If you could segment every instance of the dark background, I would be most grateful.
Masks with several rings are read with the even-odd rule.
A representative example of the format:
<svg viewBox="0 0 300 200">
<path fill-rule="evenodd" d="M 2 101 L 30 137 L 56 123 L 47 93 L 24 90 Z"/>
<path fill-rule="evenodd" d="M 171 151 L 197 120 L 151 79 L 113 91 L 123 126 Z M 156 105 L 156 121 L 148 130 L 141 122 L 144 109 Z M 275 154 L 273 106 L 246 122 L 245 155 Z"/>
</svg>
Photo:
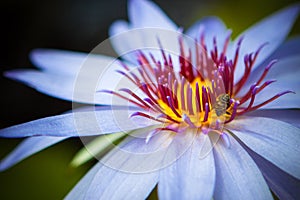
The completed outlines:
<svg viewBox="0 0 300 200">
<path fill-rule="evenodd" d="M 127 19 L 126 0 L 111 0 L 107 1 L 97 0 L 51 0 L 39 1 L 29 0 L 21 1 L 13 0 L 7 1 L 0 0 L 0 68 L 1 74 L 7 70 L 21 68 L 34 68 L 28 57 L 29 52 L 35 48 L 53 48 L 89 52 L 98 44 L 107 38 L 109 25 L 116 19 Z M 68 165 L 75 152 L 81 148 L 80 140 L 72 139 L 50 148 L 28 159 L 14 167 L 4 172 L 0 172 L 0 199 L 61 199 L 74 185 L 92 164 L 91 163 L 76 169 L 70 168 Z M 246 1 L 222 0 L 188 1 L 156 0 L 155 2 L 179 25 L 187 28 L 194 22 L 204 16 L 211 15 L 216 15 L 222 18 L 228 26 L 234 30 L 234 36 L 253 23 L 279 9 L 294 2 L 293 0 L 288 1 L 284 0 L 276 1 L 272 0 L 258 1 L 260 0 Z M 44 117 L 59 114 L 72 108 L 72 103 L 53 98 L 39 93 L 28 87 L 0 76 L 0 83 L 1 101 L 0 128 Z M 0 139 L 0 158 L 10 152 L 20 139 Z M 299 34 L 299 19 L 290 35 Z"/>
</svg>

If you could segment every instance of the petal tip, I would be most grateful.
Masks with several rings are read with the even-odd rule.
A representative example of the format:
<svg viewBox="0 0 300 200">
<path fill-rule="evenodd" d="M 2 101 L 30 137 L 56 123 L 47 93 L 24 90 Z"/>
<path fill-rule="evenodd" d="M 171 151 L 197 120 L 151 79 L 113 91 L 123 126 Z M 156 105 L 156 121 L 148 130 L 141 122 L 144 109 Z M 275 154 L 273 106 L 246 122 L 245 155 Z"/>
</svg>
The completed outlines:
<svg viewBox="0 0 300 200">
<path fill-rule="evenodd" d="M 19 70 L 9 70 L 11 71 L 7 71 L 3 72 L 3 76 L 9 79 L 16 80 L 19 73 L 18 74 Z"/>
</svg>

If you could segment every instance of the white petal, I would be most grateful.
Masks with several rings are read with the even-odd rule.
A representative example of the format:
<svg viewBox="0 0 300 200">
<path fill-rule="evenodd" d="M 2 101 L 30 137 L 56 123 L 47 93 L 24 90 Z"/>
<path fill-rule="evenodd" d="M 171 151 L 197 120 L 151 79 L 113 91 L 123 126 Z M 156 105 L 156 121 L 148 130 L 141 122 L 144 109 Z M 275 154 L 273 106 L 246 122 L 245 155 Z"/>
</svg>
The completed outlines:
<svg viewBox="0 0 300 200">
<path fill-rule="evenodd" d="M 158 187 L 158 192 L 160 199 L 212 199 L 215 181 L 215 167 L 213 155 L 211 150 L 206 157 L 201 157 L 201 151 L 203 147 L 205 138 L 209 140 L 207 136 L 201 135 L 193 140 L 193 142 L 186 152 L 175 161 L 171 166 L 164 169 L 160 172 L 160 177 Z"/>
<path fill-rule="evenodd" d="M 157 5 L 150 1 L 146 0 L 130 0 L 128 3 L 128 14 L 129 20 L 133 28 L 141 28 L 152 27 L 168 29 L 172 30 L 176 30 L 178 28 L 177 27 L 166 15 Z"/>
<path fill-rule="evenodd" d="M 0 137 L 16 138 L 20 137 L 39 136 L 75 137 L 84 136 L 105 134 L 109 133 L 124 132 L 152 125 L 154 122 L 142 117 L 134 117 L 132 120 L 129 116 L 133 113 L 133 110 L 122 110 L 124 109 L 116 110 L 118 109 L 111 110 L 111 108 L 103 107 L 102 110 L 87 112 L 81 112 L 59 115 L 51 117 L 44 118 L 10 127 L 0 130 Z"/>
<path fill-rule="evenodd" d="M 263 61 L 274 52 L 284 40 L 287 36 L 295 21 L 298 15 L 299 10 L 299 6 L 300 5 L 296 4 L 279 11 L 257 23 L 241 34 L 244 38 L 241 46 L 240 53 L 241 59 L 239 59 L 238 65 L 235 72 L 235 81 L 238 81 L 241 77 L 244 70 L 244 55 L 248 53 L 254 52 L 262 45 L 268 41 L 268 45 L 263 48 L 258 57 L 255 64 L 254 68 L 258 66 Z M 235 42 L 237 45 L 238 39 Z"/>
<path fill-rule="evenodd" d="M 206 17 L 200 20 L 187 30 L 186 34 L 191 37 L 198 40 L 199 41 L 201 34 L 204 33 L 205 39 L 205 43 L 207 46 L 208 50 L 212 50 L 213 46 L 213 38 L 215 37 L 217 41 L 218 49 L 220 51 L 222 50 L 224 43 L 225 40 L 227 36 L 227 30 L 225 25 L 222 21 L 222 20 L 216 17 L 212 16 L 213 17 Z"/>
<path fill-rule="evenodd" d="M 231 131 L 244 143 L 255 152 L 268 160 L 273 163 L 281 169 L 292 175 L 300 180 L 300 162 L 299 158 L 300 152 L 299 146 L 300 142 L 300 129 L 293 126 L 289 124 L 276 120 L 270 118 L 252 117 L 251 118 L 247 118 L 236 120 L 229 125 Z"/>
<path fill-rule="evenodd" d="M 245 114 L 246 116 L 263 117 L 271 118 L 285 122 L 297 127 L 300 128 L 300 110 L 298 109 L 282 110 L 284 109 L 260 109 L 262 110 L 258 110 Z"/>
<path fill-rule="evenodd" d="M 272 199 L 272 196 L 266 183 L 261 173 L 256 165 L 252 159 L 248 154 L 233 137 L 229 136 L 231 144 L 230 148 L 225 147 L 225 145 L 219 143 L 215 146 L 214 151 L 215 160 L 216 166 L 216 182 L 214 195 L 214 199 L 255 199 Z"/>
<path fill-rule="evenodd" d="M 262 157 L 250 149 L 246 146 L 244 146 L 244 147 L 254 160 L 260 169 L 268 184 L 271 189 L 276 195 L 279 199 L 297 199 L 300 195 L 300 180 L 286 173 L 277 167 L 273 164 Z"/>
<path fill-rule="evenodd" d="M 261 103 L 269 99 L 275 95 L 284 91 L 290 90 L 296 93 L 294 94 L 286 94 L 262 107 L 263 109 L 272 108 L 300 108 L 300 89 L 299 84 L 300 86 L 300 80 L 299 78 L 300 74 L 300 70 L 299 66 L 300 64 L 300 60 L 299 56 L 292 56 L 294 57 L 289 57 L 285 59 L 280 60 L 276 63 L 271 68 L 268 73 L 264 80 L 276 80 L 276 82 L 268 86 L 264 89 L 258 94 L 256 96 L 255 100 L 255 104 Z M 244 87 L 245 91 L 249 89 L 251 84 L 255 83 L 263 72 L 261 69 L 260 72 L 255 72 L 248 82 Z"/>
<path fill-rule="evenodd" d="M 53 58 L 53 52 L 44 51 L 39 53 L 40 58 L 39 62 L 43 63 L 44 71 L 43 72 L 34 70 L 19 70 L 9 71 L 5 73 L 6 77 L 23 82 L 39 91 L 52 96 L 66 100 L 83 103 L 98 104 L 105 104 L 110 105 L 114 102 L 114 105 L 121 104 L 125 105 L 129 102 L 119 102 L 113 95 L 99 92 L 101 90 L 117 90 L 121 87 L 133 88 L 133 84 L 124 76 L 116 72 L 115 70 L 122 70 L 122 69 L 115 59 L 106 56 L 100 57 L 92 55 L 88 56 L 84 63 L 75 67 L 74 66 L 73 74 L 64 72 L 64 70 L 61 74 L 59 69 L 65 69 L 62 65 L 66 65 L 66 60 L 62 59 L 55 63 L 62 63 L 55 68 L 50 61 L 48 64 L 47 61 L 52 59 L 55 60 L 55 56 L 59 58 L 65 56 L 65 54 L 60 55 L 57 51 Z"/>
<path fill-rule="evenodd" d="M 35 137 L 31 137 L 26 139 L 20 144 L 8 155 L 0 162 L 0 171 L 6 170 L 8 168 L 28 157 L 42 150 L 59 142 L 68 138 L 69 137 L 54 137 L 42 136 L 39 136 Z"/>
</svg>

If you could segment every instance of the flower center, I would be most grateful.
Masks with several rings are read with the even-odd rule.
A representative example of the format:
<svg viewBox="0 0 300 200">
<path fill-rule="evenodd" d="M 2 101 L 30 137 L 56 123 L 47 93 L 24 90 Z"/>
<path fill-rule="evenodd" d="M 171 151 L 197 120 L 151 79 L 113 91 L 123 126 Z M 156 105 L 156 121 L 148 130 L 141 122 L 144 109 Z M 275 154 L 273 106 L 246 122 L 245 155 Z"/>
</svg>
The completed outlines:
<svg viewBox="0 0 300 200">
<path fill-rule="evenodd" d="M 236 83 L 234 83 L 234 72 L 238 62 L 239 56 L 239 51 L 242 39 L 239 40 L 234 56 L 231 60 L 226 57 L 226 53 L 230 38 L 230 34 L 226 39 L 222 50 L 219 54 L 216 39 L 213 40 L 214 48 L 209 53 L 204 42 L 204 35 L 201 35 L 199 42 L 195 40 L 195 45 L 187 50 L 184 47 L 184 42 L 183 37 L 179 38 L 180 52 L 176 58 L 178 62 L 174 62 L 174 57 L 164 51 L 159 40 L 161 59 L 156 59 L 153 54 L 146 54 L 141 51 L 137 51 L 137 59 L 139 66 L 134 69 L 138 72 L 133 72 L 131 68 L 122 63 L 124 70 L 119 72 L 127 78 L 139 88 L 145 97 L 141 97 L 127 88 L 120 89 L 120 92 L 126 92 L 129 97 L 115 91 L 104 91 L 125 99 L 141 108 L 146 112 L 136 112 L 132 116 L 141 116 L 167 124 L 162 130 L 170 130 L 176 132 L 186 128 L 194 128 L 206 132 L 203 130 L 221 130 L 220 125 L 230 122 L 237 116 L 256 109 L 266 104 L 291 91 L 286 91 L 276 95 L 260 104 L 254 105 L 255 96 L 274 81 L 270 80 L 263 82 L 266 75 L 275 62 L 274 60 L 267 66 L 257 81 L 248 90 L 244 95 L 239 96 L 240 91 L 243 87 L 251 74 L 251 70 L 260 51 L 264 45 L 261 46 L 256 52 L 245 55 L 244 60 L 245 70 L 241 79 Z"/>
</svg>

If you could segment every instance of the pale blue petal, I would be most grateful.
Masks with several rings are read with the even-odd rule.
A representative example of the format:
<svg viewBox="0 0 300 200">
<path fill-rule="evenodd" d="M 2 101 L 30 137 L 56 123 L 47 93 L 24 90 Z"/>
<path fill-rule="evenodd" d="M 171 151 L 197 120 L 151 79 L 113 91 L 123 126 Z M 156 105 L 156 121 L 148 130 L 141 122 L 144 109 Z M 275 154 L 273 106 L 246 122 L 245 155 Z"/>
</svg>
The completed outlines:
<svg viewBox="0 0 300 200">
<path fill-rule="evenodd" d="M 133 42 L 135 42 L 133 38 L 128 37 L 128 39 L 119 39 L 118 41 L 118 36 L 115 36 L 123 33 L 123 34 L 131 30 L 131 28 L 127 21 L 121 20 L 117 20 L 119 21 L 116 21 L 110 26 L 109 31 L 110 38 L 109 39 L 115 51 L 120 55 L 126 60 L 133 62 L 131 63 L 135 63 L 137 62 L 137 58 L 135 54 L 131 54 L 123 55 L 128 51 L 130 51 L 131 47 Z"/>
<path fill-rule="evenodd" d="M 83 103 L 96 104 L 104 104 L 111 105 L 114 97 L 115 96 L 97 91 L 104 90 L 117 90 L 121 87 L 133 88 L 133 84 L 124 76 L 116 72 L 116 70 L 122 70 L 119 64 L 112 58 L 104 56 L 102 60 L 97 57 L 89 56 L 82 65 L 75 66 L 71 73 L 66 72 L 68 61 L 64 59 L 57 61 L 60 57 L 68 57 L 72 53 L 63 54 L 59 54 L 62 52 L 50 51 L 45 50 L 43 51 L 38 51 L 39 59 L 36 58 L 42 67 L 44 71 L 30 70 L 16 70 L 5 72 L 5 76 L 9 78 L 23 82 L 41 92 L 61 99 Z M 47 60 L 56 60 L 53 65 Z M 114 100 L 115 105 L 120 104 L 120 102 Z M 61 74 L 59 70 L 65 70 Z M 123 106 L 128 103 L 123 102 Z M 56 63 L 61 63 L 60 65 Z M 75 57 L 77 57 L 75 53 Z"/>
<path fill-rule="evenodd" d="M 68 195 L 65 199 L 67 200 L 80 199 L 138 199 L 144 199 L 148 196 L 155 186 L 157 182 L 157 173 L 138 174 L 121 172 L 117 170 L 108 167 L 99 162 L 94 167 L 73 189 Z"/>
<path fill-rule="evenodd" d="M 269 99 L 275 95 L 284 91 L 290 90 L 296 93 L 294 94 L 286 94 L 262 107 L 263 109 L 274 108 L 300 108 L 300 86 L 299 88 L 300 82 L 299 78 L 300 74 L 300 56 L 292 56 L 294 57 L 289 57 L 285 59 L 280 60 L 276 63 L 271 68 L 268 73 L 264 80 L 275 80 L 277 81 L 268 86 L 264 89 L 258 94 L 256 96 L 254 105 L 261 103 Z M 246 92 L 251 86 L 251 84 L 255 83 L 263 72 L 263 70 L 259 71 L 261 72 L 256 72 L 250 79 L 244 87 Z"/>
<path fill-rule="evenodd" d="M 76 185 L 69 193 L 64 199 L 67 200 L 75 200 L 73 199 L 83 200 L 87 190 L 90 186 L 95 176 L 98 172 L 103 166 L 99 161 L 90 171 L 89 169 L 89 171 Z"/>
<path fill-rule="evenodd" d="M 4 75 L 8 78 L 19 81 L 47 95 L 62 99 L 71 101 L 76 99 L 73 99 L 75 76 L 68 76 L 56 74 L 47 73 L 35 70 L 23 69 L 21 70 L 17 70 L 7 71 Z M 78 102 L 82 102 L 82 100 L 77 100 Z"/>
<path fill-rule="evenodd" d="M 127 200 L 136 199 L 145 199 L 150 193 L 153 189 L 157 183 L 158 176 L 157 172 L 148 173 L 142 174 L 128 173 L 119 171 L 106 166 L 102 166 L 99 170 L 97 174 L 96 173 L 90 186 L 86 192 L 84 199 L 129 199 Z"/>
<path fill-rule="evenodd" d="M 8 155 L 0 162 L 0 171 L 6 170 L 8 168 L 28 157 L 42 150 L 59 142 L 68 138 L 69 137 L 54 137 L 42 136 L 39 136 L 35 137 L 31 137 L 26 139 L 21 143 Z"/>
<path fill-rule="evenodd" d="M 114 22 L 113 22 L 109 29 L 109 35 L 112 36 L 119 34 L 123 33 L 121 32 L 126 32 L 130 30 L 131 27 L 129 25 L 127 21 L 123 20 L 118 20 Z"/>
<path fill-rule="evenodd" d="M 258 66 L 277 49 L 288 35 L 298 15 L 299 10 L 299 6 L 300 5 L 296 4 L 279 11 L 272 15 L 264 19 L 251 27 L 240 35 L 244 37 L 241 47 L 240 52 L 241 59 L 239 59 L 238 65 L 235 72 L 235 81 L 238 81 L 241 77 L 244 71 L 244 55 L 248 53 L 254 52 L 262 45 L 268 41 L 268 45 L 265 46 L 260 53 L 256 61 L 254 68 Z M 239 39 L 238 36 L 235 43 L 236 45 Z"/>
<path fill-rule="evenodd" d="M 107 56 L 101 55 L 90 54 L 86 53 L 69 51 L 65 50 L 49 49 L 34 49 L 30 54 L 30 58 L 33 64 L 42 70 L 49 71 L 53 73 L 69 75 L 75 75 L 87 64 L 86 61 L 89 60 L 89 64 L 94 64 L 93 68 L 102 67 L 107 65 L 115 60 L 115 58 Z"/>
<path fill-rule="evenodd" d="M 35 136 L 37 137 L 32 137 L 25 139 L 8 155 L 0 162 L 0 171 L 5 170 L 10 167 L 30 156 L 42 150 L 55 144 L 68 138 L 69 137 L 61 137 L 41 136 Z M 89 107 L 85 106 L 87 107 L 75 108 L 65 113 L 78 112 L 80 112 L 97 110 L 101 110 L 103 108 L 95 107 Z"/>
<path fill-rule="evenodd" d="M 173 142 L 173 137 L 172 133 L 168 132 L 163 132 L 155 134 L 146 144 L 146 137 L 149 133 L 153 131 L 153 127 L 149 127 L 131 132 L 129 134 L 124 141 L 120 144 L 113 150 L 106 155 L 101 161 L 103 163 L 111 168 L 124 172 L 131 173 L 145 173 L 158 171 L 164 167 L 169 165 L 175 161 L 179 157 L 173 153 L 177 146 Z M 177 152 L 184 152 L 190 144 L 189 142 L 183 143 L 183 144 L 181 149 L 177 149 Z M 184 138 L 182 141 L 186 141 Z"/>
<path fill-rule="evenodd" d="M 299 158 L 300 152 L 300 129 L 293 126 L 284 122 L 283 122 L 269 118 L 255 117 L 251 117 L 237 120 L 230 124 L 228 128 L 246 145 L 255 152 L 276 165 L 277 166 L 284 171 L 299 179 L 300 179 L 300 162 Z"/>
<path fill-rule="evenodd" d="M 210 17 L 205 17 L 198 21 L 193 25 L 186 31 L 186 34 L 196 39 L 199 39 L 200 35 L 204 30 L 205 36 L 206 37 L 212 38 L 211 39 L 211 40 L 207 40 L 212 42 L 212 39 L 214 37 L 224 37 L 224 35 L 226 31 L 226 27 L 222 20 L 217 17 L 213 16 L 208 16 Z"/>
<path fill-rule="evenodd" d="M 209 141 L 208 137 L 201 134 L 198 138 L 193 140 L 193 142 L 186 152 L 177 160 L 170 166 L 160 171 L 160 177 L 158 187 L 158 194 L 160 199 L 188 199 L 192 200 L 195 199 L 208 200 L 212 199 L 215 181 L 215 165 L 212 150 L 205 157 L 201 157 L 201 151 L 205 142 L 205 138 Z"/>
<path fill-rule="evenodd" d="M 242 143 L 243 146 L 251 156 L 260 169 L 268 184 L 272 191 L 276 194 L 279 199 L 298 199 L 300 196 L 300 180 L 295 178 L 292 176 L 286 173 L 277 167 L 273 164 L 262 157 L 258 154 L 253 151 L 243 144 Z"/>
<path fill-rule="evenodd" d="M 169 141 L 165 148 L 164 145 L 170 136 L 170 134 L 159 135 L 163 137 L 155 137 L 145 144 L 145 138 L 139 138 L 140 133 L 135 132 L 133 137 L 129 136 L 124 141 L 105 156 L 86 177 L 81 180 L 78 184 L 71 192 L 66 199 L 145 199 L 150 193 L 157 183 L 158 179 L 158 171 L 161 166 L 161 154 L 163 154 L 163 150 L 167 148 L 169 143 Z M 145 130 L 141 130 L 142 135 L 150 130 L 143 129 Z M 147 166 L 151 166 L 156 168 L 147 168 Z"/>
<path fill-rule="evenodd" d="M 230 142 L 231 144 L 229 148 L 221 143 L 217 144 L 214 149 L 214 153 L 216 166 L 216 182 L 214 195 L 214 199 L 222 200 L 235 199 L 262 199 L 260 200 L 272 199 L 272 196 L 266 183 L 260 171 L 257 166 L 249 155 L 233 137 L 229 135 Z"/>
<path fill-rule="evenodd" d="M 119 110 L 115 109 L 113 110 L 104 107 L 100 110 L 88 112 L 80 112 L 60 115 L 44 118 L 21 124 L 10 127 L 0 130 L 0 137 L 14 138 L 36 136 L 46 136 L 69 137 L 74 137 L 105 134 L 119 132 L 124 132 L 152 125 L 154 122 L 147 119 L 143 117 L 136 117 L 132 118 L 128 117 L 135 111 L 133 110 L 125 110 L 121 109 Z"/>
<path fill-rule="evenodd" d="M 186 34 L 191 37 L 198 40 L 199 41 L 201 34 L 204 33 L 205 39 L 205 43 L 209 51 L 213 49 L 213 38 L 215 37 L 217 41 L 218 48 L 220 51 L 223 47 L 225 40 L 228 35 L 227 34 L 227 30 L 225 25 L 222 21 L 222 20 L 217 17 L 212 16 L 210 17 L 206 17 L 202 19 L 197 22 L 186 31 Z"/>
<path fill-rule="evenodd" d="M 110 28 L 110 40 L 116 52 L 121 56 L 127 60 L 133 63 L 138 64 L 137 60 L 136 51 L 141 50 L 148 56 L 149 53 L 153 54 L 155 58 L 161 60 L 161 53 L 160 51 L 161 47 L 159 44 L 158 40 L 160 40 L 164 49 L 172 54 L 178 55 L 179 50 L 178 39 L 179 34 L 177 26 L 167 17 L 159 7 L 152 2 L 147 0 L 130 0 L 128 4 L 128 11 L 129 23 L 122 21 L 115 21 Z M 172 60 L 175 62 L 178 60 Z"/>
<path fill-rule="evenodd" d="M 258 110 L 245 114 L 245 116 L 264 117 L 271 118 L 285 122 L 297 127 L 300 128 L 300 110 L 298 109 L 292 109 L 288 110 L 284 109 L 260 109 L 262 110 Z"/>
<path fill-rule="evenodd" d="M 295 56 L 299 56 L 300 54 L 300 37 L 298 36 L 290 38 L 286 41 L 276 49 L 272 55 L 261 64 L 258 68 L 254 70 L 254 72 L 258 72 L 260 71 L 269 64 L 269 62 L 275 59 L 280 60 L 289 57 Z"/>
<path fill-rule="evenodd" d="M 140 29 L 131 29 L 129 30 L 110 37 L 110 40 L 114 48 L 119 55 L 126 59 L 137 66 L 139 66 L 137 53 L 140 51 L 148 58 L 149 62 L 153 64 L 150 54 L 152 54 L 156 61 L 164 62 L 161 50 L 162 48 L 168 57 L 171 56 L 174 68 L 179 66 L 179 61 L 178 57 L 180 54 L 179 39 L 182 35 L 182 33 L 178 31 L 169 30 L 161 28 L 142 28 Z M 119 29 L 119 22 L 111 27 L 112 32 L 116 32 L 118 31 L 113 29 Z M 193 42 L 189 37 L 189 43 Z"/>
<path fill-rule="evenodd" d="M 146 0 L 130 0 L 128 3 L 128 15 L 130 23 L 131 24 L 133 28 L 142 28 L 151 27 L 167 29 L 173 30 L 177 30 L 177 27 L 175 23 L 170 19 L 168 17 L 156 4 L 150 1 Z"/>
<path fill-rule="evenodd" d="M 278 60 L 281 61 L 281 62 L 277 63 L 272 69 L 271 67 L 271 73 L 274 69 L 275 71 L 281 68 L 286 69 L 286 68 L 282 66 L 282 60 L 285 60 L 294 59 L 300 56 L 300 38 L 299 36 L 286 40 L 283 44 L 279 46 L 275 52 L 267 59 L 258 67 L 254 70 L 251 73 L 248 81 L 247 82 L 248 87 L 250 87 L 253 83 L 257 81 L 258 77 L 261 75 L 265 68 L 270 62 L 274 60 Z M 296 66 L 297 64 L 293 65 L 284 65 L 293 69 L 282 70 L 283 74 L 288 73 L 292 73 L 295 71 L 293 70 L 298 70 Z M 280 73 L 275 73 L 279 75 L 280 77 Z M 275 78 L 277 77 L 272 77 Z"/>
</svg>

